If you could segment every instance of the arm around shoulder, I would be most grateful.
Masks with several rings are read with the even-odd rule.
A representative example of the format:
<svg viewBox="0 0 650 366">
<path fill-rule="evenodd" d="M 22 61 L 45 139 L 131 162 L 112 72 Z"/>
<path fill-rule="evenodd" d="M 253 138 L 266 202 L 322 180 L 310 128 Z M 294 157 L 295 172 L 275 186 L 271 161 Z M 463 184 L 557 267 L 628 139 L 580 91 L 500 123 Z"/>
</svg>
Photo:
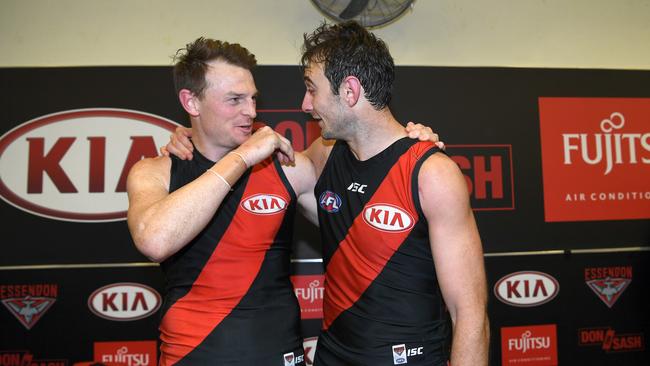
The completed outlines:
<svg viewBox="0 0 650 366">
<path fill-rule="evenodd" d="M 422 166 L 418 176 L 420 202 L 428 222 L 430 242 L 433 258 L 440 287 L 451 316 L 453 325 L 453 334 L 451 364 L 455 366 L 468 365 L 488 365 L 489 325 L 487 314 L 487 288 L 482 247 L 479 234 L 469 202 L 469 195 L 466 183 L 457 165 L 444 154 L 434 154 L 427 159 Z"/>
</svg>

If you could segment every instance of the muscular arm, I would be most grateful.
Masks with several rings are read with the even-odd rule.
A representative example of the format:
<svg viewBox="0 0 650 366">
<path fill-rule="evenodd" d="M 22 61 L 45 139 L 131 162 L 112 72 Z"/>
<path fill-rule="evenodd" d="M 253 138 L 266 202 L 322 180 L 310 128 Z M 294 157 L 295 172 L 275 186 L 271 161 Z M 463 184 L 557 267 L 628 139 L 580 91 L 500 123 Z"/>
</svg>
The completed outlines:
<svg viewBox="0 0 650 366">
<path fill-rule="evenodd" d="M 453 338 L 451 360 L 452 366 L 477 365 L 488 365 L 489 324 L 487 314 L 487 294 L 483 255 L 480 239 L 471 208 L 466 184 L 456 164 L 443 154 L 433 154 L 423 165 L 419 174 L 419 195 L 423 211 L 428 221 L 431 247 L 437 275 L 441 290 L 452 319 L 453 327 Z"/>
<path fill-rule="evenodd" d="M 311 160 L 301 153 L 295 153 L 295 165 L 283 165 L 283 169 L 287 177 L 297 196 L 298 206 L 302 214 L 312 223 L 318 227 L 318 223 L 316 201 L 314 195 L 314 188 L 317 178 L 315 171 L 314 165 Z"/>
<path fill-rule="evenodd" d="M 239 179 L 247 169 L 247 164 L 255 165 L 275 152 L 279 152 L 289 160 L 293 161 L 294 153 L 288 140 L 278 134 L 268 127 L 264 127 L 256 132 L 243 144 L 235 150 L 239 154 L 226 154 L 206 172 L 193 181 L 169 194 L 170 169 L 171 161 L 168 157 L 141 160 L 130 171 L 127 181 L 127 190 L 129 198 L 129 206 L 127 218 L 129 228 L 136 246 L 141 252 L 153 261 L 161 262 L 178 251 L 197 235 L 205 227 L 216 211 L 229 191 L 231 185 Z"/>
<path fill-rule="evenodd" d="M 161 262 L 178 251 L 200 232 L 207 224 L 230 189 L 219 177 L 207 171 L 190 183 L 170 194 L 168 190 L 169 186 L 171 159 L 164 157 L 141 160 L 132 169 L 127 180 L 127 189 L 129 200 L 129 206 L 127 218 L 129 229 L 137 249 L 154 262 Z M 246 170 L 244 165 L 236 161 L 238 157 L 234 155 L 228 155 L 210 169 L 220 174 L 239 177 Z"/>
</svg>

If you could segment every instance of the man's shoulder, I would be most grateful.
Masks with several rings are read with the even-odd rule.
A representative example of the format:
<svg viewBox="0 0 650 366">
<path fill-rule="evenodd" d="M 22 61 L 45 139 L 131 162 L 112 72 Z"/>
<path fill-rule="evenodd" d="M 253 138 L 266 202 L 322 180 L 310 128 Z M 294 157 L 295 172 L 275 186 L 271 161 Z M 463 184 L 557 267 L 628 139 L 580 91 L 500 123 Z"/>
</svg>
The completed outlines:
<svg viewBox="0 0 650 366">
<path fill-rule="evenodd" d="M 160 156 L 152 158 L 144 158 L 134 164 L 129 173 L 129 180 L 141 179 L 148 177 L 161 177 L 170 176 L 171 161 L 170 157 Z"/>
</svg>

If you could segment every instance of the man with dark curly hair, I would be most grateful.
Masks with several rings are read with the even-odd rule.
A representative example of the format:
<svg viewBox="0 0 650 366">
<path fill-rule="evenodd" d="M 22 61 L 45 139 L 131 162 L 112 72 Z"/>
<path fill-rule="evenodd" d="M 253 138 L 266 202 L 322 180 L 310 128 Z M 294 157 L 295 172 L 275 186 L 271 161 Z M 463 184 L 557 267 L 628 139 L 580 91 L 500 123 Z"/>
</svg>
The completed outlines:
<svg viewBox="0 0 650 366">
<path fill-rule="evenodd" d="M 481 242 L 470 205 L 467 185 L 457 165 L 431 143 L 409 139 L 389 108 L 394 77 L 394 63 L 385 43 L 354 21 L 335 25 L 324 24 L 304 37 L 302 64 L 306 89 L 302 108 L 319 121 L 323 139 L 336 139 L 335 145 L 315 142 L 308 153 L 319 176 L 315 189 L 326 273 L 325 281 L 323 326 L 316 350 L 315 365 L 447 365 L 487 365 L 489 330 L 486 308 L 487 300 L 486 281 Z"/>
</svg>

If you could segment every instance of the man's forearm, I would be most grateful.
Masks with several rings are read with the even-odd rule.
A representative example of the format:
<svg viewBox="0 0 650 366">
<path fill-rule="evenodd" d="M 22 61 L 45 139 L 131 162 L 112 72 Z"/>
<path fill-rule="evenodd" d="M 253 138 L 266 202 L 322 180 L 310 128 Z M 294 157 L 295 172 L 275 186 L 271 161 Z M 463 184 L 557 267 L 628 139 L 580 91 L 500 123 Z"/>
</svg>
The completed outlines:
<svg viewBox="0 0 650 366">
<path fill-rule="evenodd" d="M 489 345 L 489 340 L 490 334 L 487 314 L 483 313 L 472 317 L 460 318 L 455 322 L 451 356 L 451 366 L 481 366 L 488 365 Z"/>
</svg>

